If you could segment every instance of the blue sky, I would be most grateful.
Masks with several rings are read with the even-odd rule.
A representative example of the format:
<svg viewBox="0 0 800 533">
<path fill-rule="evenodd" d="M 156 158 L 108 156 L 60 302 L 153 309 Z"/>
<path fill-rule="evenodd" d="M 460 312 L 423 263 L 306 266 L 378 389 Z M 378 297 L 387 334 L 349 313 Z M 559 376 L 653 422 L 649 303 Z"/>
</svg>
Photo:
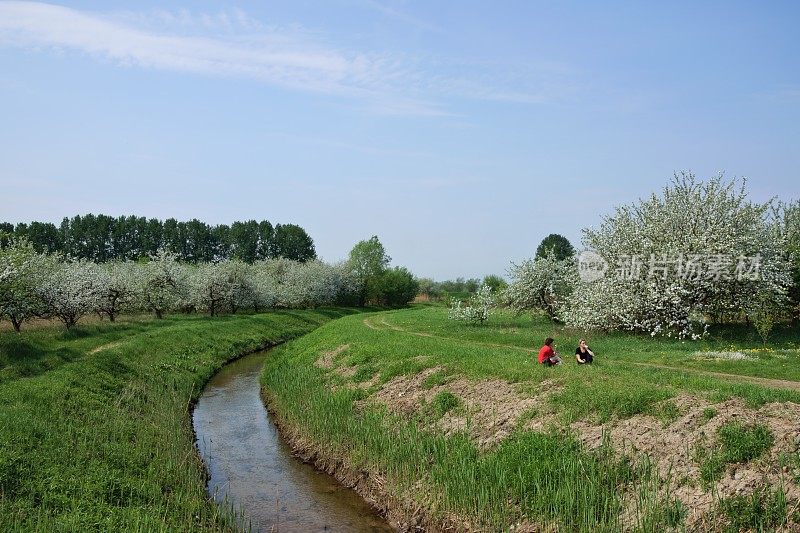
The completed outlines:
<svg viewBox="0 0 800 533">
<path fill-rule="evenodd" d="M 381 0 L 347 0 L 271 2 L 128 2 L 112 1 L 51 4 L 0 1 L 0 219 L 10 221 L 50 220 L 87 212 L 201 219 L 213 224 L 253 218 L 303 225 L 315 240 L 318 252 L 326 260 L 342 259 L 356 241 L 378 234 L 396 264 L 406 265 L 418 275 L 439 279 L 504 274 L 510 262 L 532 256 L 539 241 L 550 232 L 562 233 L 579 246 L 581 228 L 598 224 L 603 214 L 663 187 L 676 170 L 688 169 L 705 178 L 723 170 L 728 177 L 747 176 L 752 198 L 800 198 L 800 37 L 800 3 L 717 2 L 413 2 Z"/>
</svg>

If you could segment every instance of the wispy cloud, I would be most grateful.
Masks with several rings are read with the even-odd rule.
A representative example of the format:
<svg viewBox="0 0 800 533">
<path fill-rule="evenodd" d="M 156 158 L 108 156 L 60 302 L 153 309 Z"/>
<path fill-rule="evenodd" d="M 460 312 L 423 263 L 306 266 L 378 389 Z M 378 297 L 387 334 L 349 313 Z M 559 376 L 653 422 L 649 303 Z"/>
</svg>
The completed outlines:
<svg viewBox="0 0 800 533">
<path fill-rule="evenodd" d="M 443 31 L 441 28 L 424 20 L 418 18 L 378 0 L 360 0 L 356 3 L 364 7 L 378 12 L 387 17 L 392 18 L 411 25 L 420 29 L 439 33 Z"/>
<path fill-rule="evenodd" d="M 458 76 L 435 74 L 437 65 L 426 65 L 412 59 L 387 53 L 346 51 L 327 44 L 313 33 L 297 26 L 282 27 L 265 25 L 238 9 L 196 14 L 186 10 L 102 13 L 83 11 L 56 5 L 34 2 L 0 1 L 0 45 L 79 52 L 120 65 L 217 76 L 248 78 L 281 88 L 338 96 L 358 100 L 374 112 L 385 114 L 434 116 L 452 114 L 439 103 L 443 96 L 540 104 L 556 91 L 498 86 L 489 80 L 492 76 L 482 72 Z M 395 17 L 403 14 L 376 2 L 369 1 L 369 5 Z"/>
</svg>

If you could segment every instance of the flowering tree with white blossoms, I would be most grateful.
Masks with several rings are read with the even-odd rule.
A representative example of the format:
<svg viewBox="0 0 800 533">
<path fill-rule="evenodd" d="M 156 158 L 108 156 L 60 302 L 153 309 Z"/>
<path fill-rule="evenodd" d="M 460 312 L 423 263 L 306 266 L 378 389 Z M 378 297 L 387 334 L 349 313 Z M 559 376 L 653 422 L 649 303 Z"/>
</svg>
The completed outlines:
<svg viewBox="0 0 800 533">
<path fill-rule="evenodd" d="M 11 239 L 6 247 L 0 250 L 0 319 L 6 317 L 11 321 L 15 331 L 19 332 L 24 321 L 34 316 L 41 314 L 42 306 L 36 290 L 38 284 L 45 276 L 48 269 L 52 264 L 45 256 L 36 252 L 31 244 L 24 239 Z"/>
<path fill-rule="evenodd" d="M 252 265 L 251 274 L 251 285 L 253 290 L 252 299 L 252 303 L 253 309 L 257 312 L 266 309 L 274 308 L 277 303 L 277 281 L 273 275 L 268 265 L 268 261 L 257 261 Z"/>
<path fill-rule="evenodd" d="M 196 308 L 207 312 L 212 316 L 218 314 L 223 306 L 228 300 L 230 293 L 230 285 L 227 274 L 222 263 L 201 263 L 191 273 L 189 279 L 190 299 Z"/>
<path fill-rule="evenodd" d="M 559 260 L 551 249 L 545 255 L 532 260 L 528 259 L 519 264 L 513 264 L 509 270 L 509 275 L 512 281 L 503 294 L 503 298 L 506 305 L 518 313 L 536 309 L 544 310 L 553 319 L 558 319 L 560 314 L 571 295 L 578 281 L 578 273 L 574 259 L 570 258 Z"/>
<path fill-rule="evenodd" d="M 790 203 L 779 205 L 777 211 L 777 218 L 779 222 L 781 232 L 786 241 L 786 249 L 787 255 L 791 264 L 793 284 L 789 294 L 792 307 L 792 320 L 797 321 L 800 317 L 800 200 L 796 200 Z"/>
<path fill-rule="evenodd" d="M 162 319 L 165 313 L 176 308 L 188 294 L 188 273 L 177 260 L 175 254 L 162 249 L 156 255 L 152 256 L 150 261 L 144 265 L 142 274 L 140 278 L 140 292 L 144 308 L 154 313 L 158 319 Z"/>
<path fill-rule="evenodd" d="M 747 200 L 744 183 L 726 182 L 721 175 L 704 182 L 689 173 L 677 174 L 660 196 L 655 194 L 640 203 L 618 207 L 613 215 L 605 217 L 599 229 L 584 229 L 584 244 L 603 258 L 609 268 L 600 280 L 579 282 L 563 317 L 569 325 L 584 328 L 611 328 L 643 331 L 656 335 L 698 338 L 705 333 L 707 319 L 720 320 L 727 316 L 742 316 L 766 300 L 783 307 L 791 281 L 782 238 L 770 216 L 770 203 L 756 204 Z"/>
<path fill-rule="evenodd" d="M 286 271 L 278 287 L 279 301 L 280 306 L 293 308 L 314 307 L 336 304 L 342 292 L 346 290 L 350 274 L 348 270 L 342 265 L 334 266 L 316 260 L 303 263 L 293 262 Z"/>
<path fill-rule="evenodd" d="M 219 264 L 227 280 L 228 286 L 227 298 L 226 302 L 229 310 L 234 314 L 241 308 L 253 306 L 255 296 L 253 283 L 252 266 L 238 259 L 232 259 Z"/>
<path fill-rule="evenodd" d="M 453 300 L 449 313 L 449 319 L 453 320 L 484 323 L 488 319 L 495 304 L 490 285 L 482 285 L 475 294 L 471 296 L 466 305 L 463 305 L 461 300 Z"/>
<path fill-rule="evenodd" d="M 97 308 L 99 312 L 107 316 L 112 323 L 124 309 L 132 307 L 139 298 L 139 292 L 141 287 L 140 276 L 143 267 L 131 261 L 116 261 L 100 266 L 97 273 L 99 290 Z"/>
<path fill-rule="evenodd" d="M 93 262 L 86 260 L 59 262 L 37 286 L 37 293 L 43 305 L 43 311 L 42 316 L 59 318 L 67 329 L 71 328 L 85 315 L 98 310 L 99 299 L 105 288 L 103 279 L 100 273 L 100 267 Z"/>
</svg>

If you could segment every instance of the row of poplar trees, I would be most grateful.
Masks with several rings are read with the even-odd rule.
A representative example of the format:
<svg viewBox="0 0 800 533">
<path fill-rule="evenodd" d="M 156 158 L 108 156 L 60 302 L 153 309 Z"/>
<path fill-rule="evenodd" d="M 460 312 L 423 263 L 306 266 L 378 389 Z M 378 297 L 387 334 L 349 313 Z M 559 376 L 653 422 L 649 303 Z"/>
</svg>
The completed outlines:
<svg viewBox="0 0 800 533">
<path fill-rule="evenodd" d="M 210 225 L 197 219 L 182 222 L 172 218 L 164 220 L 133 216 L 87 215 L 64 218 L 59 226 L 48 222 L 12 223 L 0 222 L 0 235 L 25 237 L 39 253 L 53 253 L 100 262 L 115 260 L 134 260 L 151 256 L 164 249 L 177 255 L 178 260 L 192 263 L 236 259 L 249 263 L 259 260 L 281 257 L 303 262 L 316 258 L 313 240 L 302 227 L 292 224 L 272 224 L 266 220 L 237 221 L 230 224 Z M 0 238 L 0 247 L 7 245 L 7 238 Z"/>
</svg>

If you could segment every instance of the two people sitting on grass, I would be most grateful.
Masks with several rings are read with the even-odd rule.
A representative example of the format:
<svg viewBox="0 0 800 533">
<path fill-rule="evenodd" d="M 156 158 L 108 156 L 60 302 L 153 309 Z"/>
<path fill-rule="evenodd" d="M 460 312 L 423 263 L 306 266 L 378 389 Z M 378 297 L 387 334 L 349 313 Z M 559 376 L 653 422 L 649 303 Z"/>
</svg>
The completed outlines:
<svg viewBox="0 0 800 533">
<path fill-rule="evenodd" d="M 562 361 L 558 354 L 554 349 L 554 339 L 548 336 L 539 352 L 538 362 L 546 366 L 560 365 Z M 585 339 L 580 339 L 579 345 L 575 352 L 576 360 L 578 364 L 592 364 L 595 353 L 588 347 Z"/>
<path fill-rule="evenodd" d="M 591 364 L 593 361 L 594 354 L 587 344 L 585 339 L 580 339 L 579 345 L 576 349 L 575 353 L 577 364 Z"/>
<path fill-rule="evenodd" d="M 548 337 L 539 352 L 538 360 L 540 364 L 544 364 L 546 366 L 560 365 L 562 361 L 557 352 L 555 352 L 553 348 L 554 340 L 553 338 Z"/>
</svg>

